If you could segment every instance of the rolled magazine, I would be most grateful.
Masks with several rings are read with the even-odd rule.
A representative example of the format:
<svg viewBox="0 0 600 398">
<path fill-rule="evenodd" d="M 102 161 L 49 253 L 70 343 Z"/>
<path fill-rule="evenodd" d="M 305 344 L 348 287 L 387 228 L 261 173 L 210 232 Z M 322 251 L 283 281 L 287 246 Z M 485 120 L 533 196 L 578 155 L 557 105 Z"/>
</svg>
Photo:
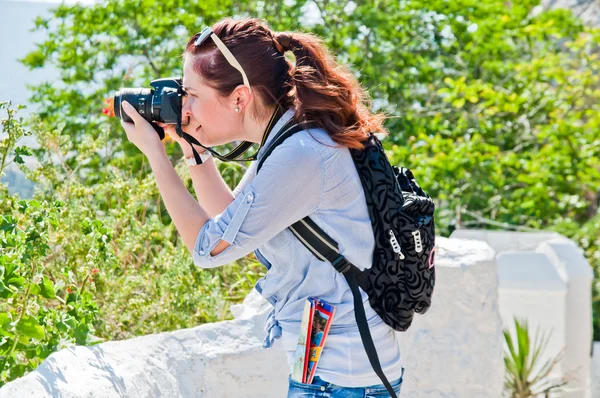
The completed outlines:
<svg viewBox="0 0 600 398">
<path fill-rule="evenodd" d="M 299 332 L 297 350 L 296 348 L 294 366 L 292 372 L 292 379 L 301 383 L 310 384 L 312 383 L 315 373 L 336 309 L 334 306 L 319 299 L 310 297 L 306 301 Z"/>
</svg>

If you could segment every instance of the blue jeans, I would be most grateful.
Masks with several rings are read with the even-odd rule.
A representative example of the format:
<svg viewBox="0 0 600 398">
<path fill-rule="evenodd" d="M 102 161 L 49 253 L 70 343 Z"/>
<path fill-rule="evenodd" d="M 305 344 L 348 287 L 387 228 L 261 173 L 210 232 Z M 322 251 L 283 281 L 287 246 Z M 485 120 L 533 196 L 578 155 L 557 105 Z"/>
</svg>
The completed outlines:
<svg viewBox="0 0 600 398">
<path fill-rule="evenodd" d="M 390 396 L 383 384 L 379 384 L 366 387 L 345 387 L 326 382 L 317 376 L 314 377 L 312 384 L 304 384 L 293 380 L 290 375 L 289 382 L 289 386 L 287 398 L 367 398 L 388 397 Z M 389 382 L 399 397 L 401 385 L 403 380 L 404 368 L 402 368 L 402 375 L 399 379 Z"/>
</svg>

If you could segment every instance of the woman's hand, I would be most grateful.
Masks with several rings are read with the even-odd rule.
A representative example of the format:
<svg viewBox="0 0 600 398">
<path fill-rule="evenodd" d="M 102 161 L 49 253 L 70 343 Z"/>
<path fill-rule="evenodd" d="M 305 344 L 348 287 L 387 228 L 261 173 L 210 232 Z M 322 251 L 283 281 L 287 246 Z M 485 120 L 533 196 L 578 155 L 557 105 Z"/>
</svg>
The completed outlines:
<svg viewBox="0 0 600 398">
<path fill-rule="evenodd" d="M 165 133 L 171 140 L 176 142 L 182 146 L 186 145 L 190 146 L 184 138 L 179 136 L 176 131 L 176 126 L 173 124 L 167 124 L 159 122 L 152 122 L 159 126 L 163 129 Z"/>
<path fill-rule="evenodd" d="M 132 123 L 121 120 L 121 124 L 125 131 L 129 140 L 148 157 L 152 156 L 157 153 L 166 153 L 165 148 L 158 134 L 154 129 L 151 124 L 140 115 L 131 104 L 126 101 L 122 101 L 122 107 L 125 112 L 133 121 Z"/>
</svg>

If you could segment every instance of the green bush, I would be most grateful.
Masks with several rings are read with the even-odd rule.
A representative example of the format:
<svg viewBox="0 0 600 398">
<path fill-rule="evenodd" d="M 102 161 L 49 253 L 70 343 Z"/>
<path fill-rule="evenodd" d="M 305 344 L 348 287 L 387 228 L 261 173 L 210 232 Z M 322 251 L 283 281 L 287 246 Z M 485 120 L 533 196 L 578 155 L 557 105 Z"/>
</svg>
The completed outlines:
<svg viewBox="0 0 600 398">
<path fill-rule="evenodd" d="M 65 212 L 65 203 L 59 200 L 19 200 L 9 195 L 5 184 L 0 184 L 0 304 L 0 384 L 18 377 L 33 369 L 52 352 L 69 343 L 92 344 L 96 341 L 92 333 L 97 313 L 97 305 L 86 284 L 91 275 L 79 276 L 66 267 L 47 268 L 47 259 L 52 251 L 52 230 L 58 227 Z M 0 172 L 13 161 L 20 165 L 24 163 L 22 157 L 31 154 L 27 148 L 14 146 L 20 138 L 29 134 L 15 117 L 17 111 L 11 108 L 9 103 L 1 102 L 0 112 L 6 112 L 6 118 L 2 119 L 2 131 L 6 135 L 0 143 Z"/>
</svg>

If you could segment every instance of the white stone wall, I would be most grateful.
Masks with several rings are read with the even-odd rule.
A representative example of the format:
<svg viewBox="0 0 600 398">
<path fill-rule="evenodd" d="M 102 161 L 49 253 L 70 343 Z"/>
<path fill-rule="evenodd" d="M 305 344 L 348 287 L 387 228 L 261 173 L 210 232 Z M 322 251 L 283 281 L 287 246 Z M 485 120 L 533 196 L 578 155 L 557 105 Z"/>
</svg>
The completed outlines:
<svg viewBox="0 0 600 398">
<path fill-rule="evenodd" d="M 518 232 L 471 230 L 456 230 L 451 236 L 456 238 L 480 240 L 489 244 L 497 253 L 497 262 L 499 277 L 499 295 L 500 311 L 505 326 L 513 331 L 513 318 L 517 316 L 528 320 L 530 332 L 533 335 L 538 327 L 543 333 L 551 333 L 546 349 L 542 352 L 540 363 L 555 357 L 562 352 L 563 356 L 556 368 L 553 377 L 569 377 L 569 383 L 560 394 L 560 398 L 590 398 L 591 352 L 593 334 L 591 288 L 593 272 L 581 249 L 572 241 L 559 234 L 544 232 Z"/>
<path fill-rule="evenodd" d="M 141 337 L 126 341 L 110 342 L 91 347 L 72 347 L 53 354 L 33 372 L 3 387 L 0 391 L 0 398 L 131 397 L 283 397 L 286 393 L 289 370 L 280 343 L 268 350 L 261 349 L 263 336 L 262 327 L 269 305 L 254 291 L 247 298 L 244 304 L 233 309 L 236 320 L 204 325 L 190 329 Z M 483 242 L 438 238 L 437 279 L 434 304 L 426 315 L 417 317 L 409 331 L 401 335 L 401 348 L 406 371 L 401 396 L 415 398 L 467 398 L 500 397 L 504 373 L 502 323 L 498 309 L 498 282 L 493 250 Z"/>
<path fill-rule="evenodd" d="M 593 350 L 591 380 L 591 398 L 600 398 L 600 342 L 594 342 L 593 346 Z"/>
<path fill-rule="evenodd" d="M 502 323 L 498 306 L 498 279 L 493 250 L 483 242 L 438 238 L 436 258 L 436 285 L 432 308 L 423 316 L 416 316 L 412 326 L 406 333 L 401 333 L 401 347 L 406 368 L 402 397 L 455 398 L 495 398 L 501 396 L 504 373 Z"/>
</svg>

